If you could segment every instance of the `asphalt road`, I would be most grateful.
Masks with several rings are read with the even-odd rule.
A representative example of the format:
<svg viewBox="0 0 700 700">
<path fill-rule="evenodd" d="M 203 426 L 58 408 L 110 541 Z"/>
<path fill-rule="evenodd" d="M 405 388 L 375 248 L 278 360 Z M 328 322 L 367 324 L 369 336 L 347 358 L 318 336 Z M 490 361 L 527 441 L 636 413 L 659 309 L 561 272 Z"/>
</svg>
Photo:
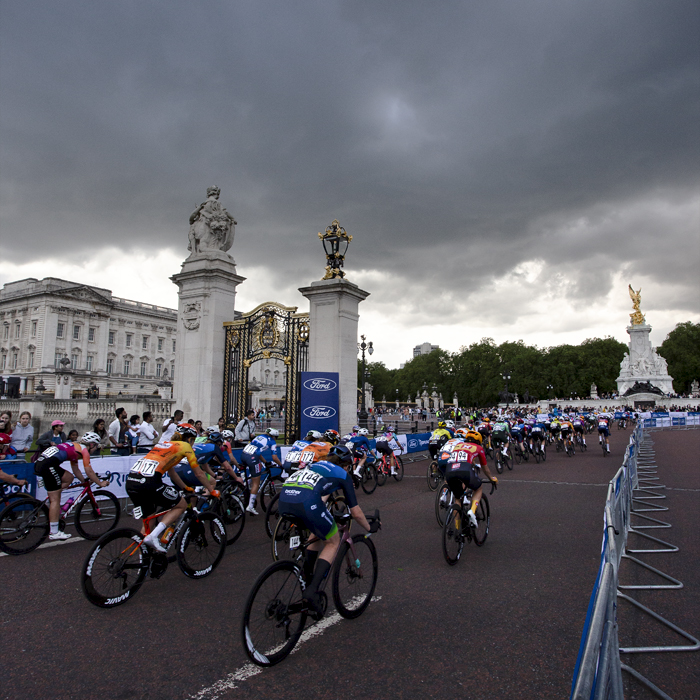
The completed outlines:
<svg viewBox="0 0 700 700">
<path fill-rule="evenodd" d="M 491 497 L 491 530 L 485 547 L 466 546 L 460 563 L 450 568 L 442 558 L 441 534 L 434 517 L 434 493 L 427 491 L 424 461 L 408 465 L 403 483 L 390 482 L 370 496 L 360 494 L 360 504 L 366 511 L 381 510 L 383 528 L 375 540 L 379 555 L 379 578 L 374 601 L 357 621 L 339 620 L 331 613 L 283 664 L 262 671 L 250 666 L 241 645 L 239 628 L 244 602 L 255 578 L 271 562 L 269 543 L 260 518 L 248 519 L 242 538 L 228 550 L 216 573 L 200 581 L 187 580 L 174 564 L 159 581 L 148 581 L 128 604 L 109 610 L 96 609 L 82 597 L 78 573 L 92 543 L 82 541 L 38 550 L 26 556 L 0 558 L 3 663 L 0 699 L 36 698 L 98 700 L 204 700 L 278 697 L 286 699 L 327 697 L 374 698 L 568 698 L 586 610 L 599 563 L 606 485 L 621 463 L 628 434 L 614 432 L 611 457 L 603 459 L 595 436 L 589 436 L 592 449 L 571 459 L 551 451 L 546 464 L 523 463 L 504 475 L 498 492 Z M 686 583 L 686 589 L 637 597 L 697 636 L 700 629 L 697 525 L 700 513 L 699 431 L 652 433 L 671 509 L 666 519 L 675 525 L 661 536 L 681 546 L 681 552 L 648 559 Z M 679 699 L 698 698 L 700 655 L 669 654 L 625 659 Z M 622 643 L 641 643 L 654 632 L 630 606 L 619 609 Z M 620 578 L 641 576 L 640 572 L 623 570 Z M 630 686 L 628 697 L 648 697 Z"/>
</svg>

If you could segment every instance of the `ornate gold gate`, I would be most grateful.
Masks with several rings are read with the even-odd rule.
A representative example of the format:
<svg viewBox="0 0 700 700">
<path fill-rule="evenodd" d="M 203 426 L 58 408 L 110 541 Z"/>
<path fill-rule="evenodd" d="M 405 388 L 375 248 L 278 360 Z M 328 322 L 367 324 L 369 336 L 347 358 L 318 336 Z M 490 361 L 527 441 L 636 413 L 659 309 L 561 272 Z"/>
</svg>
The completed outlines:
<svg viewBox="0 0 700 700">
<path fill-rule="evenodd" d="M 240 421 L 249 407 L 249 368 L 256 361 L 269 358 L 282 360 L 286 366 L 285 419 L 286 442 L 290 443 L 298 437 L 299 423 L 299 411 L 300 373 L 308 368 L 309 313 L 297 313 L 297 307 L 287 307 L 271 302 L 265 302 L 235 321 L 225 323 L 226 335 L 224 375 L 223 409 L 222 413 L 228 422 L 234 418 Z"/>
</svg>

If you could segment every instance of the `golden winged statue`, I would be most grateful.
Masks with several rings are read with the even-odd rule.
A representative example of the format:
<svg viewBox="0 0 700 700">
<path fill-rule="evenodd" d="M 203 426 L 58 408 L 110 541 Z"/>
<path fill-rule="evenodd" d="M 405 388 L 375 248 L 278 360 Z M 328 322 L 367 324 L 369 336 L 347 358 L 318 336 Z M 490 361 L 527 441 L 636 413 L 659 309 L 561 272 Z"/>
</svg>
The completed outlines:
<svg viewBox="0 0 700 700">
<path fill-rule="evenodd" d="M 645 318 L 640 309 L 641 295 L 641 287 L 637 292 L 628 284 L 629 294 L 633 303 L 634 313 L 630 314 L 631 324 L 633 325 L 641 325 L 645 323 Z"/>
</svg>

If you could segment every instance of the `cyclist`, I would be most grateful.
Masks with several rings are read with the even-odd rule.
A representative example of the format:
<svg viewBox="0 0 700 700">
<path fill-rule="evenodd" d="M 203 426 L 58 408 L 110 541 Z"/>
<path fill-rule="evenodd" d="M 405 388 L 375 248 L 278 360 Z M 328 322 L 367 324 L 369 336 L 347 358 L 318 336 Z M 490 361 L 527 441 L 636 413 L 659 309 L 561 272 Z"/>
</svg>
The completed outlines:
<svg viewBox="0 0 700 700">
<path fill-rule="evenodd" d="M 72 536 L 59 530 L 61 491 L 69 486 L 75 478 L 81 482 L 85 480 L 77 461 L 82 458 L 83 466 L 88 479 L 100 487 L 106 487 L 110 482 L 100 480 L 94 472 L 90 460 L 88 445 L 100 443 L 101 439 L 99 435 L 91 431 L 86 433 L 76 442 L 66 442 L 51 446 L 44 450 L 35 462 L 34 469 L 35 473 L 42 478 L 49 498 L 49 506 L 50 540 L 67 540 Z M 70 462 L 72 472 L 65 469 L 61 466 L 66 461 Z"/>
<path fill-rule="evenodd" d="M 572 423 L 575 434 L 584 446 L 586 444 L 585 437 L 585 421 L 582 415 L 578 414 L 574 416 Z"/>
<path fill-rule="evenodd" d="M 597 425 L 598 427 L 599 443 L 602 443 L 604 437 L 608 454 L 610 451 L 610 445 L 609 441 L 610 437 L 610 428 L 612 421 L 612 417 L 609 413 L 603 412 L 598 415 L 598 421 Z"/>
<path fill-rule="evenodd" d="M 544 454 L 545 448 L 544 443 L 547 429 L 545 423 L 539 420 L 534 423 L 531 429 L 530 438 L 530 443 L 531 451 L 539 450 Z"/>
<path fill-rule="evenodd" d="M 208 431 L 208 435 L 205 442 L 198 442 L 196 437 L 193 445 L 193 449 L 199 465 L 203 472 L 213 481 L 210 488 L 215 488 L 216 476 L 209 463 L 213 462 L 219 465 L 236 481 L 242 485 L 245 483 L 232 466 L 229 460 L 231 456 L 236 467 L 240 466 L 232 454 L 228 454 L 222 450 L 224 440 L 222 434 L 213 429 Z M 186 458 L 176 466 L 175 471 L 185 484 L 189 486 L 198 486 L 200 481 L 193 473 Z"/>
<path fill-rule="evenodd" d="M 558 417 L 556 415 L 551 422 L 550 428 L 550 432 L 552 436 L 552 441 L 556 442 L 560 439 L 561 435 L 561 424 Z"/>
<path fill-rule="evenodd" d="M 139 518 L 145 518 L 160 508 L 169 510 L 161 518 L 159 523 L 151 533 L 144 538 L 144 543 L 162 553 L 166 551 L 159 538 L 162 532 L 179 518 L 187 507 L 186 501 L 174 487 L 163 483 L 163 476 L 167 474 L 175 485 L 183 491 L 191 492 L 193 488 L 185 484 L 175 469 L 183 457 L 188 461 L 194 475 L 204 487 L 208 494 L 218 498 L 219 492 L 213 489 L 208 476 L 200 467 L 196 459 L 192 446 L 197 435 L 196 429 L 191 424 L 179 424 L 175 432 L 169 440 L 162 440 L 132 465 L 126 481 L 126 491 L 135 506 L 135 517 L 140 508 Z M 143 525 L 140 533 L 144 534 Z"/>
<path fill-rule="evenodd" d="M 467 489 L 471 489 L 473 493 L 471 507 L 469 511 L 470 525 L 477 527 L 476 513 L 483 491 L 481 479 L 478 472 L 483 469 L 488 478 L 497 484 L 499 479 L 492 476 L 488 467 L 486 455 L 482 446 L 482 435 L 475 431 L 469 431 L 466 441 L 456 450 L 452 452 L 445 472 L 446 482 L 455 498 L 455 505 L 461 508 L 462 503 L 461 499 Z M 460 529 L 461 523 L 457 522 L 456 526 Z"/>
<path fill-rule="evenodd" d="M 331 448 L 339 443 L 340 437 L 337 431 L 328 428 L 321 437 L 308 445 L 302 450 L 300 458 L 300 464 L 309 464 L 323 460 L 329 453 Z"/>
<path fill-rule="evenodd" d="M 502 416 L 498 418 L 493 427 L 491 438 L 494 450 L 499 449 L 502 445 L 502 453 L 506 456 L 511 435 L 510 426 L 507 420 Z"/>
<path fill-rule="evenodd" d="M 511 434 L 515 440 L 521 453 L 526 452 L 526 447 L 523 443 L 527 441 L 528 432 L 528 428 L 525 424 L 523 419 L 521 417 L 512 427 Z"/>
<path fill-rule="evenodd" d="M 250 499 L 246 511 L 254 516 L 259 514 L 255 507 L 260 484 L 260 476 L 266 464 L 272 461 L 283 470 L 283 465 L 279 458 L 279 450 L 275 438 L 279 436 L 279 430 L 268 427 L 265 433 L 257 436 L 243 449 L 242 458 L 242 465 L 247 468 L 251 476 Z"/>
<path fill-rule="evenodd" d="M 332 446 L 326 459 L 306 465 L 286 480 L 281 491 L 279 501 L 279 514 L 301 519 L 304 524 L 318 539 L 308 546 L 303 574 L 308 584 L 302 598 L 318 616 L 322 613 L 318 588 L 329 572 L 340 543 L 337 525 L 325 503 L 329 495 L 337 489 L 342 490 L 351 515 L 367 532 L 377 532 L 380 523 L 376 521 L 370 525 L 358 503 L 351 475 L 343 467 L 352 463 L 352 451 L 345 446 Z"/>
<path fill-rule="evenodd" d="M 399 450 L 400 454 L 404 452 L 397 439 L 395 427 L 389 426 L 385 429 L 385 433 L 376 439 L 376 452 L 389 457 L 391 469 L 391 475 L 396 475 L 398 466 L 395 454 L 395 450 Z"/>
<path fill-rule="evenodd" d="M 361 470 L 369 456 L 372 454 L 372 448 L 368 438 L 369 432 L 367 428 L 359 428 L 356 435 L 354 435 L 346 445 L 352 450 L 354 458 L 358 458 L 359 460 L 358 464 L 354 471 L 355 475 L 359 477 L 361 474 Z"/>
<path fill-rule="evenodd" d="M 572 439 L 574 431 L 574 427 L 567 414 L 564 414 L 561 421 L 560 426 L 561 436 L 564 442 L 566 448 L 572 448 Z"/>
<path fill-rule="evenodd" d="M 455 434 L 455 424 L 453 420 L 445 420 L 444 423 L 445 423 L 445 427 L 450 433 L 453 438 Z"/>
<path fill-rule="evenodd" d="M 491 448 L 491 434 L 493 426 L 492 426 L 489 417 L 485 417 L 477 423 L 476 430 L 481 434 L 482 438 L 482 447 L 486 449 Z"/>
<path fill-rule="evenodd" d="M 453 436 L 447 429 L 444 421 L 439 421 L 437 428 L 430 436 L 428 446 L 428 450 L 432 460 L 436 459 L 438 453 L 446 442 L 452 438 Z"/>
<path fill-rule="evenodd" d="M 311 444 L 316 441 L 322 440 L 323 435 L 318 431 L 310 429 L 304 438 L 295 441 L 286 455 L 285 458 L 282 477 L 286 478 L 292 473 L 298 469 L 302 468 L 300 462 L 302 451 Z"/>
</svg>

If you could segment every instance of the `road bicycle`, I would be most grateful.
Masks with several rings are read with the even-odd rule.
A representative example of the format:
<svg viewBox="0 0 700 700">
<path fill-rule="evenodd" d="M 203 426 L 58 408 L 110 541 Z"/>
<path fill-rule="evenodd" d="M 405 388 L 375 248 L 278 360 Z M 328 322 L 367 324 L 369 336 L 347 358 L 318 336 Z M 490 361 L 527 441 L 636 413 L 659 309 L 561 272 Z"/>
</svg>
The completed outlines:
<svg viewBox="0 0 700 700">
<path fill-rule="evenodd" d="M 524 461 L 529 461 L 529 452 L 527 442 L 522 442 L 516 441 L 515 445 L 514 456 L 516 463 L 520 464 Z"/>
<path fill-rule="evenodd" d="M 402 480 L 404 475 L 404 467 L 402 459 L 399 455 L 395 455 L 396 465 L 396 473 L 391 475 L 391 459 L 387 454 L 382 454 L 382 456 L 377 458 L 376 466 L 377 480 L 378 486 L 382 486 L 386 483 L 387 477 L 392 476 L 398 482 Z"/>
<path fill-rule="evenodd" d="M 626 430 L 627 428 L 627 420 L 624 418 L 620 418 L 618 421 L 617 425 L 617 429 L 620 430 Z"/>
<path fill-rule="evenodd" d="M 453 504 L 450 508 L 443 525 L 442 542 L 442 548 L 445 559 L 449 565 L 454 565 L 459 561 L 465 542 L 474 541 L 477 546 L 483 546 L 488 535 L 490 523 L 490 510 L 488 498 L 483 493 L 475 514 L 477 522 L 476 527 L 472 525 L 468 515 L 471 505 L 473 491 L 468 490 L 463 497 L 461 507 Z M 497 486 L 494 482 L 490 482 L 492 485 L 490 495 Z"/>
<path fill-rule="evenodd" d="M 260 477 L 260 484 L 257 501 L 264 513 L 269 503 L 279 491 L 286 477 L 281 476 L 284 472 L 280 467 L 273 463 L 269 462 L 264 464 L 264 469 Z M 250 478 L 246 481 L 248 489 L 250 488 Z M 280 473 L 273 475 L 272 470 L 274 469 Z"/>
<path fill-rule="evenodd" d="M 36 549 L 48 538 L 50 530 L 49 517 L 48 496 L 42 501 L 30 496 L 13 501 L 0 512 L 0 549 L 8 554 L 17 555 L 28 553 Z M 79 535 L 87 540 L 95 540 L 114 529 L 119 522 L 121 511 L 117 497 L 109 491 L 101 488 L 93 491 L 93 484 L 89 479 L 81 482 L 74 482 L 63 490 L 82 489 L 79 495 L 62 506 L 59 522 L 59 530 L 64 532 L 69 514 L 74 513 L 73 523 Z M 43 488 L 43 479 L 37 478 L 37 485 Z"/>
<path fill-rule="evenodd" d="M 587 445 L 584 440 L 582 433 L 576 433 L 574 437 L 574 442 L 576 447 L 582 452 L 587 451 Z"/>
<path fill-rule="evenodd" d="M 302 599 L 307 583 L 303 575 L 307 546 L 318 539 L 307 530 L 302 520 L 292 519 L 296 532 L 295 548 L 296 558 L 277 561 L 266 568 L 254 583 L 245 605 L 241 628 L 243 646 L 250 660 L 258 666 L 272 666 L 284 660 L 292 651 L 302 634 L 308 617 L 319 621 L 327 611 L 328 597 L 324 590 L 328 581 L 332 581 L 332 597 L 338 613 L 344 618 L 351 619 L 359 617 L 369 606 L 376 586 L 378 567 L 376 548 L 368 533 L 350 536 L 351 514 L 334 516 L 342 539 L 328 575 L 321 583 L 318 593 L 322 603 L 322 613 L 316 616 Z M 374 515 L 367 518 L 371 522 L 380 518 L 376 510 Z"/>
<path fill-rule="evenodd" d="M 602 440 L 600 444 L 601 444 L 604 458 L 605 457 L 607 457 L 609 453 L 607 447 L 608 449 L 608 446 L 605 440 Z"/>
<path fill-rule="evenodd" d="M 226 473 L 217 485 L 220 495 L 219 499 L 204 500 L 200 506 L 200 510 L 209 509 L 220 516 L 225 526 L 227 546 L 233 544 L 241 535 L 245 526 L 245 492 L 239 483 Z"/>
<path fill-rule="evenodd" d="M 439 469 L 438 464 L 436 460 L 432 460 L 429 464 L 427 470 L 427 478 L 428 486 L 431 491 L 436 491 L 442 480 L 443 476 Z"/>
<path fill-rule="evenodd" d="M 435 506 L 435 513 L 438 524 L 442 529 L 446 516 L 452 506 L 454 499 L 453 495 L 447 484 L 443 481 L 436 493 Z"/>
<path fill-rule="evenodd" d="M 537 437 L 533 437 L 533 445 L 531 449 L 533 456 L 534 454 L 535 462 L 539 464 L 540 460 L 544 462 L 546 459 L 546 441 L 541 439 Z"/>
<path fill-rule="evenodd" d="M 508 444 L 504 453 L 503 447 L 499 446 L 494 449 L 494 460 L 496 469 L 499 474 L 503 472 L 503 467 L 506 466 L 509 470 L 513 470 L 513 453 L 510 444 Z"/>
<path fill-rule="evenodd" d="M 575 454 L 575 447 L 573 439 L 570 437 L 563 438 L 564 451 L 568 457 L 573 457 Z"/>
<path fill-rule="evenodd" d="M 144 537 L 150 533 L 152 521 L 165 515 L 168 511 L 159 512 L 143 519 L 145 535 L 132 528 L 122 528 L 107 533 L 100 538 L 88 554 L 81 570 L 81 586 L 86 598 L 97 607 L 110 608 L 123 604 L 133 597 L 143 584 L 147 576 L 157 580 L 165 573 L 169 564 L 176 560 L 182 572 L 189 578 L 200 579 L 209 576 L 220 563 L 226 549 L 226 528 L 222 518 L 210 509 L 204 512 L 193 506 L 196 496 L 188 496 L 188 507 L 175 525 L 166 553 L 158 552 L 144 544 Z M 134 517 L 141 520 L 142 512 L 140 507 L 134 507 Z"/>
<path fill-rule="evenodd" d="M 369 495 L 375 491 L 378 484 L 377 475 L 376 459 L 372 455 L 368 455 L 364 465 L 363 465 L 358 476 L 355 472 L 362 458 L 355 457 L 353 461 L 352 475 L 354 487 L 357 489 L 361 487 L 364 492 Z"/>
<path fill-rule="evenodd" d="M 271 546 L 272 557 L 273 561 L 278 561 L 282 559 L 297 559 L 300 553 L 296 551 L 295 538 L 299 535 L 294 519 L 284 515 L 279 516 L 273 530 Z M 333 517 L 338 517 L 350 513 L 342 491 L 336 491 L 330 495 L 326 502 L 326 506 Z"/>
</svg>

